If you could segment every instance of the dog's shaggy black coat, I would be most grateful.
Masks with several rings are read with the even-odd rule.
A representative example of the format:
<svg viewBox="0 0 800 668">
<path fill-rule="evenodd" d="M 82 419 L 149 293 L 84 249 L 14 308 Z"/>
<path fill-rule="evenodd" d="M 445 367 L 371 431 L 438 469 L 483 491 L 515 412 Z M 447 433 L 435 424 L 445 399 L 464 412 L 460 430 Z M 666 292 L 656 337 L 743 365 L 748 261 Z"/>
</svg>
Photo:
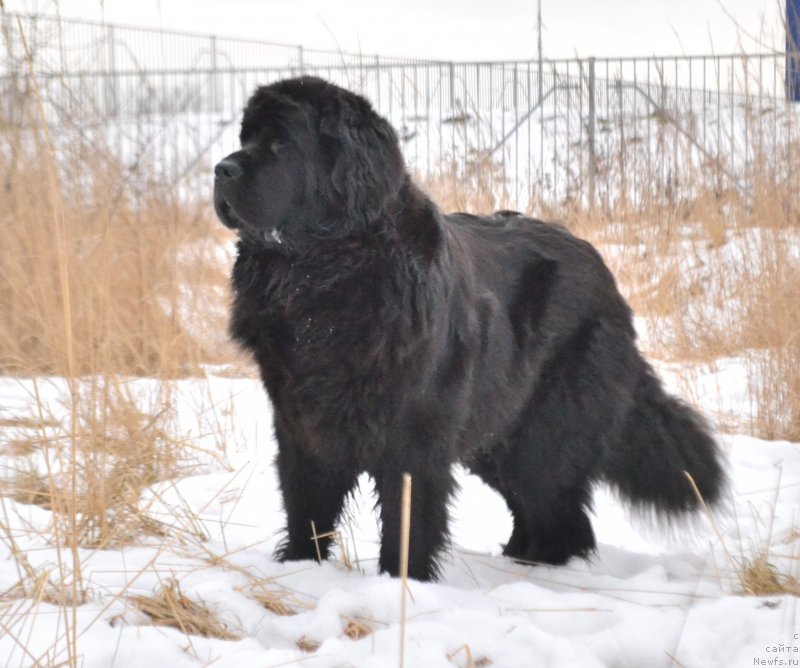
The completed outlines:
<svg viewBox="0 0 800 668">
<path fill-rule="evenodd" d="M 231 334 L 254 355 L 274 407 L 278 470 L 287 518 L 287 537 L 279 552 L 280 559 L 311 559 L 317 555 L 309 523 L 321 534 L 331 531 L 360 472 L 367 471 L 375 481 L 382 519 L 381 570 L 397 575 L 402 472 L 413 475 L 409 574 L 417 579 L 433 579 L 448 532 L 448 500 L 454 489 L 452 463 L 461 462 L 504 496 L 513 517 L 513 531 L 504 553 L 519 560 L 560 564 L 573 556 L 587 557 L 596 546 L 588 515 L 593 481 L 611 482 L 636 505 L 673 516 L 693 511 L 699 505 L 684 472 L 690 473 L 707 503 L 718 501 L 725 483 L 718 449 L 701 417 L 667 393 L 637 350 L 631 312 L 596 249 L 559 226 L 505 211 L 483 218 L 463 213 L 444 215 L 409 179 L 394 130 L 363 98 L 319 79 L 303 77 L 259 88 L 247 104 L 241 128 L 241 149 L 221 161 L 215 169 L 215 207 L 223 223 L 239 232 L 238 253 L 232 276 L 234 295 Z M 321 539 L 320 548 L 325 557 L 330 539 Z"/>
</svg>

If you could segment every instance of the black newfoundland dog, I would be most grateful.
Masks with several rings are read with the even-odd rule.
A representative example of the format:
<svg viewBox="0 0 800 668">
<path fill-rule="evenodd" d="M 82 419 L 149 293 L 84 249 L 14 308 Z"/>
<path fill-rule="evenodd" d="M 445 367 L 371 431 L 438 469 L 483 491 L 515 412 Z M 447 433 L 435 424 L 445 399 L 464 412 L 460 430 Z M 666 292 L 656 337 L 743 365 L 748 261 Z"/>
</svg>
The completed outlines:
<svg viewBox="0 0 800 668">
<path fill-rule="evenodd" d="M 685 471 L 689 472 L 707 503 L 719 501 L 725 481 L 719 451 L 701 417 L 665 391 L 636 347 L 631 312 L 597 251 L 562 227 L 506 211 L 480 218 L 464 213 L 444 215 L 408 176 L 394 130 L 363 98 L 317 78 L 302 77 L 259 88 L 246 105 L 241 128 L 241 148 L 215 166 L 215 208 L 222 222 L 239 233 L 238 254 L 233 271 L 232 336 L 253 354 L 274 407 L 278 470 L 287 518 L 287 536 L 278 555 L 281 559 L 315 559 L 311 521 L 319 535 L 331 531 L 361 471 L 375 479 L 382 523 L 381 571 L 398 574 L 402 473 L 413 475 L 409 574 L 423 580 L 437 576 L 437 558 L 448 538 L 448 501 L 454 490 L 452 463 L 461 462 L 503 496 L 513 516 L 513 531 L 503 553 L 517 560 L 561 564 L 573 556 L 587 557 L 596 546 L 589 518 L 593 481 L 608 481 L 636 505 L 669 516 L 689 513 L 699 506 Z M 324 558 L 330 543 L 326 537 L 319 545 Z"/>
</svg>

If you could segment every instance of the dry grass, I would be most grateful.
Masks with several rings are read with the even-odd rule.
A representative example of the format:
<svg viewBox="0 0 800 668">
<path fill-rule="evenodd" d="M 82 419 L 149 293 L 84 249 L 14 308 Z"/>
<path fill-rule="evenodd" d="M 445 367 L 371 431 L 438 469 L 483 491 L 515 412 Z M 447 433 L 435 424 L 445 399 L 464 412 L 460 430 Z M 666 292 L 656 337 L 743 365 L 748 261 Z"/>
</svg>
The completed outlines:
<svg viewBox="0 0 800 668">
<path fill-rule="evenodd" d="M 483 668 L 492 665 L 492 661 L 486 657 L 481 657 L 474 659 L 469 645 L 465 644 L 446 656 L 449 662 L 453 662 L 462 652 L 465 657 L 465 668 Z"/>
<path fill-rule="evenodd" d="M 416 175 L 416 179 L 428 192 L 432 193 L 437 204 L 444 211 L 488 212 L 511 207 L 511 197 L 503 186 L 502 165 L 486 152 L 470 151 L 468 155 L 448 160 L 434 173 L 426 175 Z"/>
<path fill-rule="evenodd" d="M 62 529 L 84 547 L 106 548 L 134 542 L 141 534 L 164 535 L 165 526 L 147 514 L 139 502 L 142 491 L 157 482 L 184 475 L 193 467 L 193 446 L 188 440 L 175 437 L 170 396 L 158 397 L 164 406 L 156 413 L 144 412 L 122 384 L 104 382 L 96 375 L 81 384 L 80 396 L 95 395 L 81 403 L 76 428 L 64 425 L 38 430 L 26 438 L 18 438 L 13 441 L 13 459 L 19 462 L 15 475 L 4 482 L 0 481 L 0 491 L 23 503 L 34 504 L 56 512 L 60 518 L 74 518 L 74 524 Z M 75 446 L 69 455 L 64 451 L 69 443 Z M 44 469 L 31 462 L 45 461 Z"/>
<path fill-rule="evenodd" d="M 800 596 L 800 580 L 788 571 L 794 569 L 779 565 L 777 556 L 778 548 L 773 542 L 772 536 L 768 536 L 760 545 L 754 547 L 750 550 L 751 556 L 745 556 L 746 549 L 740 548 L 740 554 L 727 553 L 727 558 L 733 571 L 738 586 L 736 594 L 752 596 L 766 596 L 783 595 Z M 797 542 L 797 536 L 790 535 L 782 542 L 784 546 Z"/>
<path fill-rule="evenodd" d="M 58 77 L 59 71 L 37 71 L 36 44 L 30 44 L 21 28 L 4 37 L 8 60 L 13 64 L 22 44 L 26 59 L 17 63 L 24 75 L 5 88 L 11 98 L 0 116 L 0 292 L 0 310 L 4 315 L 0 331 L 0 370 L 5 373 L 71 375 L 99 373 L 173 377 L 198 374 L 203 363 L 225 360 L 225 314 L 223 294 L 227 279 L 219 254 L 221 227 L 214 220 L 204 199 L 191 200 L 178 178 L 168 177 L 151 150 L 153 142 L 170 144 L 179 140 L 142 131 L 116 143 L 105 129 L 109 123 L 83 91 L 75 91 L 74 106 L 83 101 L 86 108 L 65 108 L 41 98 L 39 77 Z"/>
<path fill-rule="evenodd" d="M 317 651 L 321 645 L 321 643 L 310 639 L 305 636 L 303 636 L 295 642 L 296 646 L 302 651 L 308 653 L 312 653 Z"/>
<path fill-rule="evenodd" d="M 800 187 L 787 185 L 782 197 L 766 198 L 757 195 L 752 204 L 711 208 L 706 199 L 689 208 L 679 230 L 673 232 L 671 244 L 662 252 L 654 251 L 647 263 L 649 271 L 658 266 L 656 280 L 639 282 L 639 286 L 651 286 L 640 291 L 634 303 L 646 314 L 655 314 L 651 340 L 656 356 L 673 360 L 709 362 L 724 357 L 739 357 L 746 364 L 755 411 L 748 428 L 755 434 L 765 438 L 800 439 L 800 312 L 796 305 L 796 295 L 800 294 L 800 231 L 795 207 L 783 205 L 788 200 L 800 204 Z"/>
<path fill-rule="evenodd" d="M 295 592 L 279 585 L 273 579 L 261 580 L 254 580 L 250 573 L 242 573 L 251 581 L 246 588 L 240 588 L 240 591 L 245 591 L 251 596 L 263 607 L 274 614 L 281 616 L 292 616 L 314 607 L 310 603 L 301 601 Z"/>
<path fill-rule="evenodd" d="M 116 160 L 104 156 L 102 146 L 92 149 L 93 163 L 69 173 L 70 164 L 58 163 L 62 170 L 59 192 L 53 193 L 39 165 L 49 158 L 41 141 L 32 151 L 29 145 L 2 156 L 17 155 L 15 161 L 0 160 L 6 183 L 0 190 L 0 233 L 5 241 L 0 248 L 0 309 L 5 314 L 0 333 L 0 368 L 10 373 L 67 375 L 68 371 L 65 326 L 71 325 L 73 373 L 80 375 L 98 372 L 169 377 L 198 373 L 200 363 L 224 360 L 215 344 L 225 330 L 220 308 L 209 308 L 209 300 L 227 281 L 213 251 L 217 243 L 205 210 L 156 188 L 134 201 L 117 191 L 127 177 Z M 63 240 L 53 231 L 53 198 L 66 202 L 62 214 Z M 68 271 L 67 294 L 59 286 L 59 264 L 63 260 Z M 65 299 L 69 307 L 69 323 L 65 323 Z M 6 135 L 5 141 L 23 141 Z"/>
<path fill-rule="evenodd" d="M 0 533 L 8 546 L 16 566 L 19 578 L 15 584 L 0 593 L 0 601 L 12 601 L 18 599 L 28 599 L 37 603 L 42 602 L 59 606 L 74 605 L 79 605 L 87 601 L 86 591 L 82 588 L 74 591 L 55 580 L 53 576 L 55 568 L 34 568 L 31 564 L 29 558 L 18 546 L 13 533 L 5 521 L 0 521 Z M 78 599 L 73 597 L 77 593 Z"/>
<path fill-rule="evenodd" d="M 292 594 L 285 591 L 265 588 L 264 586 L 254 588 L 251 592 L 254 598 L 262 607 L 275 614 L 281 616 L 292 616 L 298 613 L 297 607 L 296 603 L 292 601 Z"/>
<path fill-rule="evenodd" d="M 214 613 L 202 601 L 189 599 L 181 590 L 177 580 L 168 580 L 157 592 L 150 596 L 139 595 L 129 596 L 128 600 L 139 610 L 145 614 L 152 620 L 152 624 L 177 628 L 185 634 L 225 640 L 238 640 L 240 636 L 232 632 L 225 624 L 218 620 Z"/>
<path fill-rule="evenodd" d="M 756 596 L 787 595 L 800 596 L 800 581 L 790 575 L 781 573 L 777 567 L 769 561 L 765 553 L 752 560 L 744 561 L 738 571 L 739 580 L 742 594 Z"/>
<path fill-rule="evenodd" d="M 353 554 L 351 557 L 351 542 L 343 535 L 342 531 L 335 530 L 321 534 L 316 534 L 316 528 L 312 520 L 310 537 L 314 543 L 318 561 L 322 562 L 319 541 L 321 539 L 331 539 L 334 545 L 338 548 L 337 561 L 343 568 L 349 572 L 363 572 L 360 566 L 357 553 L 354 538 L 352 541 Z M 352 536 L 352 524 L 349 528 Z"/>
<path fill-rule="evenodd" d="M 765 537 L 749 537 L 750 541 L 758 539 L 757 544 L 750 549 L 753 556 L 747 558 L 745 546 L 740 541 L 738 552 L 731 551 L 714 517 L 690 474 L 683 471 L 693 490 L 716 535 L 729 567 L 739 587 L 737 594 L 756 596 L 785 595 L 800 596 L 800 581 L 792 575 L 781 571 L 773 562 L 772 552 L 775 540 L 773 534 L 777 497 L 781 490 L 779 477 L 775 490 L 775 497 L 770 507 L 770 515 L 767 519 L 767 533 Z M 793 528 L 783 540 L 783 545 L 793 545 L 800 537 L 799 529 Z M 756 516 L 756 525 L 761 523 Z"/>
<path fill-rule="evenodd" d="M 344 618 L 345 625 L 342 634 L 355 641 L 360 640 L 372 634 L 373 629 L 369 622 L 365 620 L 354 618 Z"/>
</svg>

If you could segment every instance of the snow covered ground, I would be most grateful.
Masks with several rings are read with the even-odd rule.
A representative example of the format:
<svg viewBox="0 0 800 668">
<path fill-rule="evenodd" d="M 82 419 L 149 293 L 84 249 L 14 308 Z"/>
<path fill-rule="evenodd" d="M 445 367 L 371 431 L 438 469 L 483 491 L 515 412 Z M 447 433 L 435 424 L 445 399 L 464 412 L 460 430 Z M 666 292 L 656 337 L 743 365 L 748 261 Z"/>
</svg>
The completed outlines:
<svg viewBox="0 0 800 668">
<path fill-rule="evenodd" d="M 617 667 L 799 665 L 800 613 L 796 596 L 742 596 L 735 572 L 743 560 L 767 553 L 780 573 L 800 575 L 800 444 L 762 441 L 742 435 L 722 435 L 733 481 L 729 512 L 714 519 L 716 529 L 704 517 L 689 531 L 664 531 L 628 517 L 624 506 L 605 489 L 597 490 L 594 521 L 600 549 L 592 562 L 574 561 L 561 568 L 520 565 L 499 555 L 511 522 L 502 500 L 476 479 L 460 471 L 461 492 L 453 505 L 453 547 L 447 554 L 442 583 L 411 583 L 405 630 L 405 666 L 463 666 L 612 666 Z M 176 430 L 210 453 L 191 476 L 157 484 L 142 496 L 149 515 L 171 526 L 168 538 L 145 538 L 134 547 L 79 551 L 90 600 L 76 609 L 78 664 L 85 667 L 184 666 L 398 666 L 401 582 L 376 573 L 377 529 L 369 482 L 365 478 L 342 533 L 351 571 L 342 562 L 277 564 L 271 557 L 283 519 L 272 462 L 275 451 L 270 409 L 258 381 L 210 374 L 208 378 L 177 381 Z M 50 603 L 0 596 L 0 666 L 58 665 L 67 659 L 64 611 Z M 69 552 L 53 547 L 51 511 L 0 497 L 0 525 L 10 529 L 0 535 L 0 593 L 9 590 L 21 579 L 16 554 L 23 551 L 34 570 L 58 572 L 59 559 L 69 568 Z M 202 601 L 239 640 L 224 640 L 187 635 L 176 629 L 155 625 L 129 601 L 132 595 L 150 595 L 173 580 L 192 601 Z M 2 377 L 0 381 L 0 425 L 36 418 L 33 382 Z M 709 391 L 704 396 L 706 410 L 745 410 L 746 376 L 731 363 L 720 367 L 724 392 Z M 52 379 L 38 383 L 40 398 L 57 420 L 69 421 L 64 380 Z M 131 380 L 131 387 L 144 405 L 158 394 L 154 381 Z M 280 615 L 258 603 L 266 592 L 297 614 Z M 0 457 L 0 475 L 10 475 L 11 458 Z M 25 429 L 5 427 L 0 444 Z"/>
</svg>

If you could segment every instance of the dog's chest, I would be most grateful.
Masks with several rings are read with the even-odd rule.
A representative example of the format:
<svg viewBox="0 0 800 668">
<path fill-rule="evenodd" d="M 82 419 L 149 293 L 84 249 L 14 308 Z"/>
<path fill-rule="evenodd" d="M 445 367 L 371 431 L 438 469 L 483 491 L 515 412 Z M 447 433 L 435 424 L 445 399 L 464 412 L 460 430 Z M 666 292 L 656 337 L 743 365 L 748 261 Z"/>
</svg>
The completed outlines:
<svg viewBox="0 0 800 668">
<path fill-rule="evenodd" d="M 378 341 L 376 332 L 369 333 L 366 322 L 351 318 L 328 318 L 318 313 L 286 326 L 291 333 L 290 341 L 281 341 L 270 347 L 276 353 L 261 366 L 265 382 L 279 412 L 292 422 L 299 433 L 305 434 L 301 445 L 316 456 L 343 448 L 365 463 L 372 457 L 392 420 L 397 389 L 401 384 L 402 370 L 392 362 L 391 343 Z"/>
<path fill-rule="evenodd" d="M 301 429 L 306 434 L 341 431 L 353 436 L 384 431 L 395 409 L 394 404 L 399 391 L 406 385 L 413 366 L 414 348 L 420 338 L 414 335 L 419 321 L 409 286 L 394 278 L 384 264 L 380 271 L 331 277 L 330 272 L 303 271 L 299 268 L 273 262 L 268 268 L 258 262 L 259 276 L 254 280 L 252 264 L 243 271 L 234 271 L 234 301 L 231 328 L 232 335 L 255 355 L 267 390 L 280 412 L 282 407 L 306 425 Z"/>
</svg>

